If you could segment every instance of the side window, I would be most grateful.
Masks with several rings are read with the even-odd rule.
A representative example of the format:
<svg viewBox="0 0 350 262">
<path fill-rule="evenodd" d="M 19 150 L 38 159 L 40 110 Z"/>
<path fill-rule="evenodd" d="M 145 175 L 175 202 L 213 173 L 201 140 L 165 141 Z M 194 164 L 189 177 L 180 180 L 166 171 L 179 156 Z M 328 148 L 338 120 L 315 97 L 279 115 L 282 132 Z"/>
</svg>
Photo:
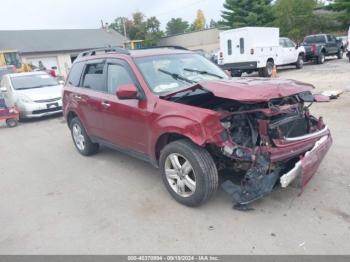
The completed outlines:
<svg viewBox="0 0 350 262">
<path fill-rule="evenodd" d="M 82 63 L 74 63 L 72 67 L 69 74 L 68 78 L 68 82 L 69 84 L 77 87 L 78 85 L 79 87 L 80 78 L 83 70 L 84 64 Z"/>
<path fill-rule="evenodd" d="M 134 82 L 128 71 L 124 66 L 117 64 L 110 64 L 108 65 L 107 76 L 107 83 L 108 93 L 113 94 L 115 94 L 117 89 L 122 85 L 129 84 L 134 84 Z"/>
<path fill-rule="evenodd" d="M 285 47 L 285 40 L 283 39 L 279 39 L 279 46 L 284 47 Z"/>
<path fill-rule="evenodd" d="M 232 42 L 233 41 L 229 40 L 227 42 L 228 55 L 232 55 Z"/>
<path fill-rule="evenodd" d="M 284 40 L 286 41 L 286 46 L 289 47 L 295 47 L 295 46 L 294 42 L 289 39 Z"/>
<path fill-rule="evenodd" d="M 105 83 L 105 79 L 104 68 L 105 64 L 104 62 L 102 63 L 86 64 L 84 71 L 82 83 L 82 87 L 88 88 L 93 90 L 96 91 L 102 92 L 106 92 L 107 90 Z"/>
<path fill-rule="evenodd" d="M 244 42 L 244 38 L 240 38 L 240 53 L 243 54 L 244 54 L 244 48 L 245 50 Z"/>
</svg>

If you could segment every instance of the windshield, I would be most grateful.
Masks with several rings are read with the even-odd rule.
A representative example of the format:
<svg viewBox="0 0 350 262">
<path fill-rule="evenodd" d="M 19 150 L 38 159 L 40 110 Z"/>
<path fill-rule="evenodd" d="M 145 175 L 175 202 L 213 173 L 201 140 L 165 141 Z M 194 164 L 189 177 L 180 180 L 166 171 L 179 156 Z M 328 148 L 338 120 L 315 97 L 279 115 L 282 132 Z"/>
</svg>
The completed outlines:
<svg viewBox="0 0 350 262">
<path fill-rule="evenodd" d="M 306 44 L 315 43 L 324 43 L 325 41 L 325 36 L 323 35 L 317 35 L 313 36 L 309 36 L 305 37 L 304 41 Z"/>
<path fill-rule="evenodd" d="M 158 94 L 180 90 L 187 86 L 197 82 L 209 80 L 228 79 L 227 75 L 219 68 L 211 62 L 202 56 L 197 54 L 176 54 L 174 55 L 167 55 L 137 58 L 136 57 L 135 61 L 152 91 Z"/>
<path fill-rule="evenodd" d="M 55 86 L 59 85 L 58 81 L 51 77 L 50 75 L 46 74 L 36 74 L 34 75 L 29 75 L 15 76 L 11 77 L 11 79 L 12 85 L 14 89 L 19 90 L 37 88 L 45 87 L 50 86 Z"/>
</svg>

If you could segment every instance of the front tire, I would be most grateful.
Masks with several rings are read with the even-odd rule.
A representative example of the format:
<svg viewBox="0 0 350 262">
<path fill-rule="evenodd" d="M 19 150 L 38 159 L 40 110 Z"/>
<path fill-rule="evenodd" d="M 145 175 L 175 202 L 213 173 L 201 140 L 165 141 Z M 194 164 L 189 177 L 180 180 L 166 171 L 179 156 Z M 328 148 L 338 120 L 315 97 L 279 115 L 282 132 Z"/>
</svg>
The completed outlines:
<svg viewBox="0 0 350 262">
<path fill-rule="evenodd" d="M 165 146 L 160 155 L 160 167 L 163 181 L 167 189 L 174 199 L 180 203 L 187 206 L 198 206 L 206 202 L 215 192 L 218 186 L 218 174 L 215 163 L 212 157 L 206 149 L 194 144 L 188 140 L 184 139 L 182 140 L 178 140 Z"/>
<path fill-rule="evenodd" d="M 18 123 L 17 119 L 7 119 L 6 122 L 7 127 L 12 128 L 17 126 L 18 124 Z"/>
<path fill-rule="evenodd" d="M 296 63 L 296 68 L 298 69 L 302 69 L 304 64 L 304 60 L 303 55 L 299 55 L 298 58 L 297 62 Z"/>
<path fill-rule="evenodd" d="M 81 154 L 85 156 L 89 156 L 97 153 L 99 149 L 99 144 L 95 143 L 93 143 L 87 134 L 85 129 L 79 118 L 76 117 L 71 120 L 70 125 L 71 133 L 73 140 L 75 146 L 79 152 Z"/>
</svg>

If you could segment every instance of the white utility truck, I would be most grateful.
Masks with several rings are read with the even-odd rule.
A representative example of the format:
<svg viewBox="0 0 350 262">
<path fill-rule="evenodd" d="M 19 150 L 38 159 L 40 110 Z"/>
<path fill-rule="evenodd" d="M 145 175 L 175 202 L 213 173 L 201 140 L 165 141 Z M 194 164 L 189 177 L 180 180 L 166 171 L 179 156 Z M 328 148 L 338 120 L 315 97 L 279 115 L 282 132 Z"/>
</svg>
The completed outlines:
<svg viewBox="0 0 350 262">
<path fill-rule="evenodd" d="M 305 52 L 304 47 L 300 47 L 288 38 L 283 37 L 279 38 L 279 28 L 267 27 L 244 27 L 225 31 L 220 33 L 220 50 L 218 59 L 218 63 L 221 68 L 231 71 L 231 76 L 241 76 L 243 72 L 250 73 L 254 71 L 258 71 L 260 77 L 271 77 L 274 65 L 278 66 L 285 65 L 295 65 L 298 69 L 303 67 L 303 60 Z"/>
</svg>

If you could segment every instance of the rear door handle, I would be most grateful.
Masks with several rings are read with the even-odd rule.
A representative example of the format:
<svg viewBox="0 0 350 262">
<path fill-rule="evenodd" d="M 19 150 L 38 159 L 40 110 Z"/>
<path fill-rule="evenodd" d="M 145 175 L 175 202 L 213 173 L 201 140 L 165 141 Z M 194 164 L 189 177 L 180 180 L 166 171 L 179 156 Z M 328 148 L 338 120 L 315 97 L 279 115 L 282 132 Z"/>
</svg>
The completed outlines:
<svg viewBox="0 0 350 262">
<path fill-rule="evenodd" d="M 109 102 L 105 101 L 103 101 L 102 103 L 101 101 L 101 105 L 106 108 L 110 107 L 111 105 Z"/>
<path fill-rule="evenodd" d="M 79 95 L 74 95 L 73 98 L 78 101 L 79 101 L 83 98 Z"/>
</svg>

